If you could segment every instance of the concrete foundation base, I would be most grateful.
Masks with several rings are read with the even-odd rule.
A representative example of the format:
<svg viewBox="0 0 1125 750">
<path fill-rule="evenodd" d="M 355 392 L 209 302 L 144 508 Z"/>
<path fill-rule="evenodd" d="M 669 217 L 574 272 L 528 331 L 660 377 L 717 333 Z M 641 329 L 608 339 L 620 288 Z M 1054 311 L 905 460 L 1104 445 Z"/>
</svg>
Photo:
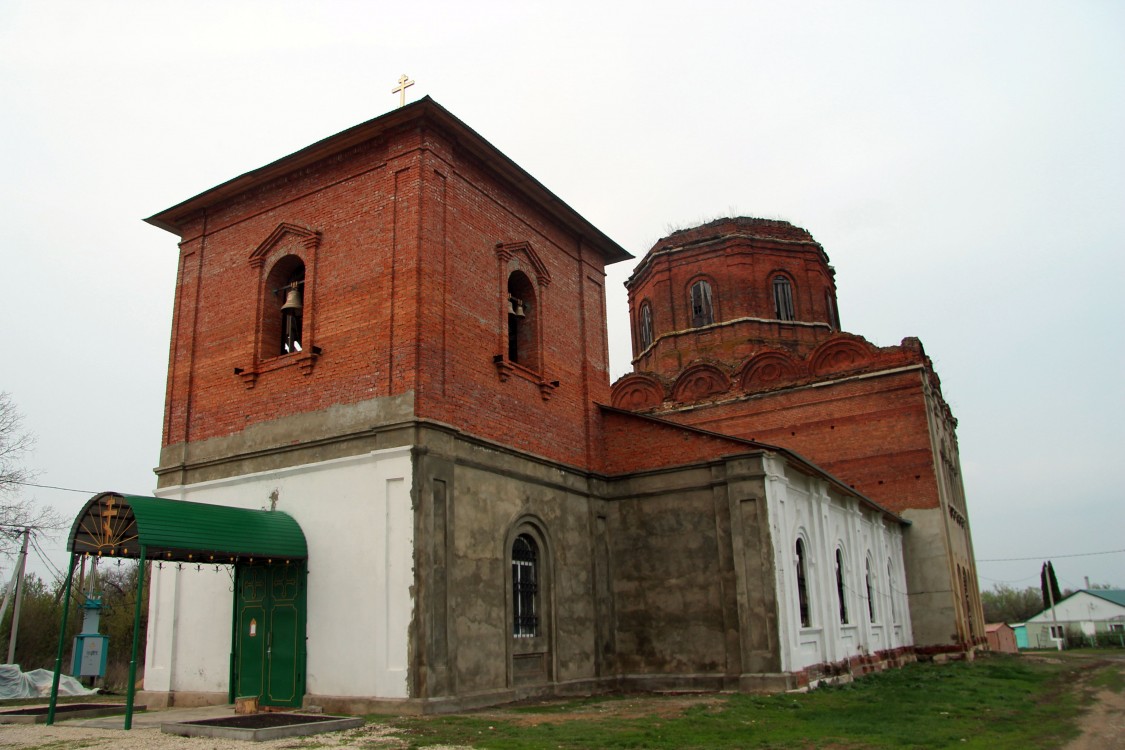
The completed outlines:
<svg viewBox="0 0 1125 750">
<path fill-rule="evenodd" d="M 223 720 L 210 720 L 202 722 L 168 723 L 161 724 L 161 733 L 190 737 L 207 737 L 251 741 L 261 741 L 323 733 L 355 728 L 361 726 L 365 723 L 363 719 L 350 717 L 331 717 L 309 716 L 309 721 L 257 729 L 223 725 Z"/>
</svg>

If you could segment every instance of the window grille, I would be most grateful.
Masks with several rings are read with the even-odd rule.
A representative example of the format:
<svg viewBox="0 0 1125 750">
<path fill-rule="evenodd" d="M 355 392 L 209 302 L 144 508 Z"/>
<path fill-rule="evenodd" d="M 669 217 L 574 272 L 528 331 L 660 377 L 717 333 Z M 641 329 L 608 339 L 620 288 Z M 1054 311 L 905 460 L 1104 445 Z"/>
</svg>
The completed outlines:
<svg viewBox="0 0 1125 750">
<path fill-rule="evenodd" d="M 539 621 L 537 605 L 538 585 L 537 580 L 538 552 L 536 543 L 529 535 L 521 534 L 515 541 L 512 548 L 513 614 L 513 636 L 518 637 L 534 637 L 539 635 Z"/>
<path fill-rule="evenodd" d="M 712 298 L 712 292 L 709 282 L 702 280 L 694 282 L 691 288 L 692 320 L 692 327 L 698 327 L 710 325 L 714 322 Z"/>
<path fill-rule="evenodd" d="M 775 306 L 776 318 L 780 320 L 791 321 L 795 319 L 791 282 L 785 276 L 777 275 L 773 280 L 773 287 Z"/>
</svg>

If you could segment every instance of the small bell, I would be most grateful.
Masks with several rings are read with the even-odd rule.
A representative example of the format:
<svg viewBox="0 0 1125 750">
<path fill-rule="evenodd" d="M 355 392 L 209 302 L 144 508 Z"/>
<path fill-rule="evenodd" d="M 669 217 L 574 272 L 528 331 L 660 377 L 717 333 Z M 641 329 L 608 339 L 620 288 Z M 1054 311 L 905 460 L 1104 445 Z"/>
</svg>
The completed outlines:
<svg viewBox="0 0 1125 750">
<path fill-rule="evenodd" d="M 517 298 L 513 297 L 509 297 L 510 305 L 510 313 L 518 318 L 522 318 L 526 316 L 525 306 L 523 302 Z"/>
</svg>

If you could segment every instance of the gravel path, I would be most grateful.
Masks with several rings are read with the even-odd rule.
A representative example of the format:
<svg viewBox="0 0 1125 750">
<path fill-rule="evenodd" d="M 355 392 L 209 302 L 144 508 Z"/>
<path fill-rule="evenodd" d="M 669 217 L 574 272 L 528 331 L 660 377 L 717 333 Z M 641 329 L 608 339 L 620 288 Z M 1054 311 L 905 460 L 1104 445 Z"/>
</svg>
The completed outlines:
<svg viewBox="0 0 1125 750">
<path fill-rule="evenodd" d="M 158 728 L 142 727 L 129 731 L 94 728 L 66 722 L 52 726 L 38 725 L 0 725 L 0 747 L 25 748 L 49 748 L 55 750 L 181 750 L 270 750 L 285 748 L 323 747 L 334 748 L 384 748 L 396 750 L 406 745 L 388 728 L 373 723 L 353 730 L 259 742 L 179 736 L 161 733 Z"/>
</svg>

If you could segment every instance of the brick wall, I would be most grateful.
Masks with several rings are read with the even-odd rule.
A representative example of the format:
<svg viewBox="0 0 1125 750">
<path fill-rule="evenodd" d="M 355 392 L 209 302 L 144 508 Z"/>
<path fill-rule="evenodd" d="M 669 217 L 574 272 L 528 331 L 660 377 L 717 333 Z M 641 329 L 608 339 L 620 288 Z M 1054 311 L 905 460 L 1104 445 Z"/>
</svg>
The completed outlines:
<svg viewBox="0 0 1125 750">
<path fill-rule="evenodd" d="M 613 475 L 687 465 L 698 462 L 713 461 L 723 456 L 748 452 L 757 448 L 742 441 L 713 436 L 610 409 L 602 409 L 602 424 L 604 455 L 603 472 Z"/>
<path fill-rule="evenodd" d="M 709 430 L 787 448 L 807 458 L 851 487 L 894 511 L 938 506 L 938 487 L 922 389 L 922 371 L 916 370 L 843 381 L 833 385 L 808 386 L 721 403 L 658 411 L 660 417 Z"/>
</svg>

